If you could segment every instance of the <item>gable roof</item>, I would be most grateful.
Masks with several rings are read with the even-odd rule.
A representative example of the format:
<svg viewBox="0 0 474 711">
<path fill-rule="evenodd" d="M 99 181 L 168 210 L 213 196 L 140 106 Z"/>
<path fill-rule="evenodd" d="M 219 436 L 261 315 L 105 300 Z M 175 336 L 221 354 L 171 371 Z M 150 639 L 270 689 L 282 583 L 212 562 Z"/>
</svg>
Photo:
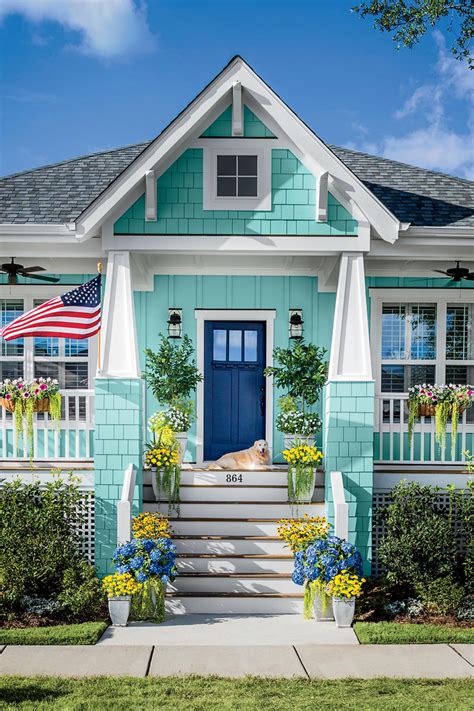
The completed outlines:
<svg viewBox="0 0 474 711">
<path fill-rule="evenodd" d="M 210 124 L 208 119 L 215 120 L 229 103 L 233 85 L 239 81 L 246 90 L 246 104 L 261 109 L 268 119 L 283 130 L 313 172 L 329 171 L 334 189 L 344 192 L 349 187 L 346 198 L 363 221 L 370 214 L 372 224 L 381 236 L 391 242 L 397 239 L 400 222 L 423 227 L 474 227 L 474 184 L 469 181 L 349 150 L 325 144 L 258 75 L 240 56 L 235 56 L 224 68 L 153 141 L 102 152 L 0 178 L 0 224 L 25 224 L 62 225 L 76 222 L 76 236 L 89 236 L 126 195 L 139 189 L 146 171 L 162 165 L 198 129 Z"/>
<path fill-rule="evenodd" d="M 100 152 L 0 178 L 0 223 L 5 224 L 35 223 L 40 224 L 61 224 L 74 221 L 117 177 L 151 142 L 143 142 L 108 151 Z M 449 226 L 474 227 L 474 182 L 345 148 L 331 145 L 331 149 L 347 166 L 396 216 L 402 222 L 409 222 L 412 226 L 439 227 Z"/>
</svg>

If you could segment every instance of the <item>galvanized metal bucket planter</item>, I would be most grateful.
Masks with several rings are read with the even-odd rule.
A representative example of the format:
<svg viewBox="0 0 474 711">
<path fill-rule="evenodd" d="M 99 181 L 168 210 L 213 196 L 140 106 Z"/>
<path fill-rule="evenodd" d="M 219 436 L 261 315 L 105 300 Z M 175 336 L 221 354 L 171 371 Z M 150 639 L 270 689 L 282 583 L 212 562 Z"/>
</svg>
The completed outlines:
<svg viewBox="0 0 474 711">
<path fill-rule="evenodd" d="M 296 445 L 302 445 L 313 446 L 314 442 L 315 436 L 314 434 L 305 436 L 298 434 L 284 434 L 284 448 L 289 449 Z"/>
<path fill-rule="evenodd" d="M 178 432 L 174 434 L 179 445 L 179 464 L 181 465 L 183 462 L 186 450 L 188 436 L 188 432 Z"/>
<path fill-rule="evenodd" d="M 314 598 L 314 613 L 316 621 L 324 622 L 325 621 L 334 621 L 334 614 L 333 610 L 332 597 L 324 593 L 320 593 L 316 592 Z"/>
<path fill-rule="evenodd" d="M 116 596 L 108 598 L 108 605 L 109 613 L 113 626 L 118 626 L 122 627 L 127 626 L 127 624 L 130 612 L 131 602 L 131 596 Z"/>
<path fill-rule="evenodd" d="M 333 597 L 333 607 L 336 626 L 340 628 L 346 628 L 352 626 L 355 610 L 355 598 L 339 598 Z"/>
</svg>

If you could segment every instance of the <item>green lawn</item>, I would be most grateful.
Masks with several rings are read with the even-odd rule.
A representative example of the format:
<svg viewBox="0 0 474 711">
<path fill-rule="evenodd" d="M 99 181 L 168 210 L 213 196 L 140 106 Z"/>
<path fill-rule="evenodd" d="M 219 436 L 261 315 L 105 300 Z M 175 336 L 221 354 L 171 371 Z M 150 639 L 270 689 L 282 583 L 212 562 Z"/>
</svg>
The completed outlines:
<svg viewBox="0 0 474 711">
<path fill-rule="evenodd" d="M 192 677 L 160 679 L 95 678 L 80 680 L 63 680 L 55 678 L 34 678 L 0 677 L 0 709 L 65 709 L 69 710 L 100 709 L 158 709 L 162 711 L 277 711 L 292 709 L 312 711 L 316 708 L 339 709 L 365 709 L 379 711 L 405 709 L 428 709 L 434 707 L 459 711 L 472 708 L 474 682 L 467 680 L 366 680 L 316 681 L 260 679 L 247 678 L 240 680 Z"/>
<path fill-rule="evenodd" d="M 416 624 L 389 622 L 355 622 L 354 630 L 361 644 L 431 644 L 444 643 L 448 644 L 455 643 L 474 643 L 474 628 L 467 628 L 453 627 L 429 624 Z"/>
<path fill-rule="evenodd" d="M 85 622 L 87 623 L 43 627 L 8 629 L 0 628 L 0 645 L 76 645 L 81 644 L 90 645 L 95 644 L 108 626 L 107 622 Z"/>
</svg>

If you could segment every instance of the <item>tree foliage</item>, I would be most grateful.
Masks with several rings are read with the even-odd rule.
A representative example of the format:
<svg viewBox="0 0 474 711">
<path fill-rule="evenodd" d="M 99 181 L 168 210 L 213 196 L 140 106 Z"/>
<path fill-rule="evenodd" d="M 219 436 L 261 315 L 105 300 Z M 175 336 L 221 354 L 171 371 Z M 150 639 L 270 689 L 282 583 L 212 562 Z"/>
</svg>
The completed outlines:
<svg viewBox="0 0 474 711">
<path fill-rule="evenodd" d="M 312 344 L 306 344 L 302 341 L 298 341 L 290 348 L 276 347 L 273 352 L 273 358 L 277 365 L 266 368 L 264 372 L 266 376 L 273 376 L 275 385 L 286 390 L 288 395 L 301 401 L 303 411 L 306 404 L 312 406 L 318 401 L 321 390 L 326 382 L 328 369 L 328 364 L 325 358 L 327 350 Z"/>
<path fill-rule="evenodd" d="M 195 366 L 193 341 L 185 334 L 180 345 L 175 345 L 161 333 L 160 335 L 160 344 L 156 352 L 149 348 L 145 349 L 146 365 L 144 377 L 158 402 L 164 405 L 176 405 L 189 397 L 196 387 L 197 383 L 201 382 L 203 378 Z"/>
<path fill-rule="evenodd" d="M 450 50 L 458 60 L 466 60 L 470 68 L 474 68 L 474 59 L 470 50 L 470 46 L 474 33 L 474 16 L 472 0 L 366 0 L 352 8 L 362 17 L 373 17 L 375 27 L 383 32 L 393 33 L 393 38 L 399 48 L 403 46 L 412 48 L 426 34 L 429 29 L 436 26 L 445 18 L 448 22 L 448 29 L 457 35 Z"/>
</svg>

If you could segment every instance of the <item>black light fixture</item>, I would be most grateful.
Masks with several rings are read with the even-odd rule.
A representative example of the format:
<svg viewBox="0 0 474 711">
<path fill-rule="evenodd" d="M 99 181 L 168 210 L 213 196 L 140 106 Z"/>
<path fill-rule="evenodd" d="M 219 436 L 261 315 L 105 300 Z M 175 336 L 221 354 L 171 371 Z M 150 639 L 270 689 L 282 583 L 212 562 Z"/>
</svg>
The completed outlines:
<svg viewBox="0 0 474 711">
<path fill-rule="evenodd" d="M 170 308 L 168 312 L 168 337 L 174 339 L 178 339 L 182 337 L 182 309 L 174 308 Z"/>
<path fill-rule="evenodd" d="M 289 339 L 294 340 L 303 340 L 303 326 L 304 322 L 302 316 L 302 309 L 290 309 L 289 314 Z"/>
</svg>

